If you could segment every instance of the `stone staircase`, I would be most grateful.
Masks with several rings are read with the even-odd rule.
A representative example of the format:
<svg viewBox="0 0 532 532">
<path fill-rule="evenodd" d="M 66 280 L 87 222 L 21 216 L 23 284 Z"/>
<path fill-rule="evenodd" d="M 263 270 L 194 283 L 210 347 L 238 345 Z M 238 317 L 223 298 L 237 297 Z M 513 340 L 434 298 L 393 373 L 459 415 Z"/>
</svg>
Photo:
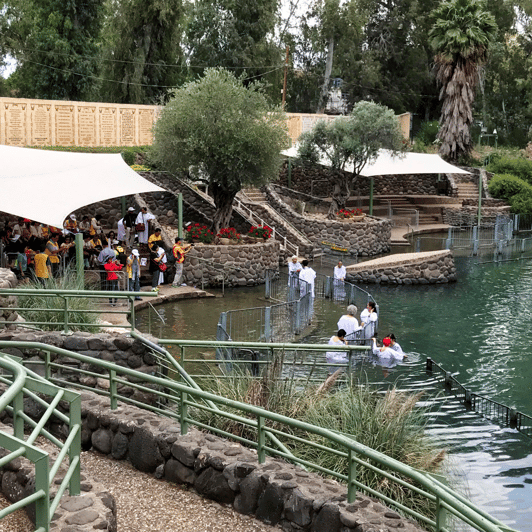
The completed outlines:
<svg viewBox="0 0 532 532">
<path fill-rule="evenodd" d="M 275 229 L 275 238 L 281 242 L 281 246 L 287 257 L 295 254 L 301 256 L 315 256 L 319 252 L 314 249 L 314 245 L 311 241 L 276 210 L 270 206 L 265 193 L 255 188 L 248 188 L 240 192 L 237 196 L 237 201 L 241 202 L 249 209 L 261 220 L 271 227 Z"/>
<path fill-rule="evenodd" d="M 456 183 L 457 196 L 461 203 L 464 199 L 474 199 L 472 200 L 478 199 L 479 192 L 479 188 L 477 184 L 469 182 L 465 183 Z"/>
</svg>

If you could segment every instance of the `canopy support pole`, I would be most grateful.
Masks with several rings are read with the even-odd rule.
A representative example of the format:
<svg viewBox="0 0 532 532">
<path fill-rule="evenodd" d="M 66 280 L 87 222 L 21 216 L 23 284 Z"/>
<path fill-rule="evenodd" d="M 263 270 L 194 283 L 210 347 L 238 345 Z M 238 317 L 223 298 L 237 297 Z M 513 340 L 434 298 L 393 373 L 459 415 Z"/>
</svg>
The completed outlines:
<svg viewBox="0 0 532 532">
<path fill-rule="evenodd" d="M 372 216 L 373 214 L 373 204 L 374 184 L 374 179 L 372 176 L 370 179 L 370 188 L 369 207 L 369 215 Z"/>
<path fill-rule="evenodd" d="M 121 198 L 121 205 L 122 217 L 124 217 L 125 216 L 127 211 L 126 206 L 126 198 L 127 197 L 123 196 Z"/>
<path fill-rule="evenodd" d="M 83 240 L 83 234 L 78 232 L 75 236 L 76 262 L 76 268 L 78 284 L 78 289 L 84 290 L 84 269 Z"/>
<path fill-rule="evenodd" d="M 183 195 L 182 193 L 178 193 L 178 234 L 179 238 L 183 239 Z"/>
</svg>

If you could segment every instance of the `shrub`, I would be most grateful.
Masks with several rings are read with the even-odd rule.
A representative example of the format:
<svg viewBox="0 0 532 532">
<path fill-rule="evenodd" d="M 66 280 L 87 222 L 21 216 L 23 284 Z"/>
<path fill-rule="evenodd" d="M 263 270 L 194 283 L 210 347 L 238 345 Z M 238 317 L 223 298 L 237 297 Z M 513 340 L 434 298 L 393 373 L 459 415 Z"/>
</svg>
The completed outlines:
<svg viewBox="0 0 532 532">
<path fill-rule="evenodd" d="M 510 199 L 511 211 L 517 214 L 532 214 L 532 186 L 530 190 L 526 190 L 519 193 L 515 195 Z"/>
<path fill-rule="evenodd" d="M 491 156 L 491 161 L 487 168 L 487 170 L 495 174 L 511 174 L 525 181 L 530 184 L 532 184 L 532 162 L 522 157 L 511 157 L 496 153 Z"/>
<path fill-rule="evenodd" d="M 489 183 L 488 190 L 491 195 L 496 198 L 503 199 L 509 202 L 512 197 L 518 194 L 526 192 L 532 196 L 532 186 L 523 180 L 516 176 L 511 174 L 500 174 L 493 176 Z"/>
</svg>

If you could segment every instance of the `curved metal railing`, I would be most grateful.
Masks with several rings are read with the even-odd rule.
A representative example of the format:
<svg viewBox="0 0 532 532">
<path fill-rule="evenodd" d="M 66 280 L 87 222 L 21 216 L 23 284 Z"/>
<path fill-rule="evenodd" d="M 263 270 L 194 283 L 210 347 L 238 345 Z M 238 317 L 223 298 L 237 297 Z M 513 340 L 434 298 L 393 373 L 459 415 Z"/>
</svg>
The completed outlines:
<svg viewBox="0 0 532 532">
<path fill-rule="evenodd" d="M 439 532 L 449 532 L 445 518 L 448 512 L 456 519 L 482 532 L 507 532 L 512 530 L 475 506 L 431 475 L 419 471 L 359 443 L 348 436 L 268 411 L 258 407 L 225 398 L 178 382 L 141 373 L 134 370 L 42 343 L 0 341 L 0 349 L 8 347 L 41 351 L 46 374 L 56 383 L 90 390 L 110 397 L 111 409 L 116 409 L 119 400 L 179 420 L 182 434 L 186 434 L 190 425 L 216 433 L 256 449 L 259 463 L 263 463 L 268 455 L 277 456 L 336 478 L 347 484 L 349 502 L 355 501 L 357 488 L 394 507 Z M 398 484 L 405 490 L 412 491 L 426 499 L 435 507 L 435 517 L 429 516 L 400 503 L 362 483 L 357 468 L 367 468 L 381 476 L 384 482 Z M 330 452 L 346 462 L 347 474 L 339 473 L 267 445 L 266 432 L 274 434 L 288 446 L 298 447 L 304 445 L 313 446 L 323 452 Z M 67 357 L 96 368 L 96 372 L 72 366 L 68 369 L 84 375 L 91 375 L 110 380 L 108 390 L 96 390 L 83 385 L 64 382 L 52 376 L 52 370 L 61 368 L 60 357 Z M 244 436 L 238 436 L 199 420 L 193 414 L 200 410 L 215 413 L 245 426 L 247 430 Z M 152 394 L 172 405 L 166 408 L 144 404 L 118 393 L 118 388 L 121 384 Z M 305 434 L 312 435 L 325 439 L 326 445 L 311 441 Z M 337 346 L 338 350 L 353 350 L 348 346 Z M 213 403 L 219 408 L 213 411 L 208 404 Z M 51 353 L 59 355 L 56 361 L 52 361 Z M 213 341 L 212 347 L 221 344 Z"/>
</svg>

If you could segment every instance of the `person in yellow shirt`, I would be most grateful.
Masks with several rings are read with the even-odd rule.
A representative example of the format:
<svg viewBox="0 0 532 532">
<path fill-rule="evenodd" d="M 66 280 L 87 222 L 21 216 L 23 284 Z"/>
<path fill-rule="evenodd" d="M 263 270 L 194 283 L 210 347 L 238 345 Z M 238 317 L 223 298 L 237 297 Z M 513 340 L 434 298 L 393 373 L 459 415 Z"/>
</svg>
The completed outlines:
<svg viewBox="0 0 532 532">
<path fill-rule="evenodd" d="M 156 228 L 153 234 L 149 237 L 148 242 L 149 247 L 151 248 L 152 244 L 155 242 L 157 242 L 162 241 L 161 228 Z"/>
<path fill-rule="evenodd" d="M 59 238 L 59 234 L 52 234 L 51 238 L 47 243 L 44 252 L 49 257 L 49 261 L 51 265 L 53 275 L 56 276 L 59 269 L 60 262 L 59 253 L 60 247 L 58 242 Z"/>
<path fill-rule="evenodd" d="M 46 280 L 52 276 L 52 272 L 49 257 L 44 251 L 44 245 L 40 250 L 34 257 L 34 269 L 36 278 L 40 282 L 45 286 L 46 284 Z"/>
</svg>

